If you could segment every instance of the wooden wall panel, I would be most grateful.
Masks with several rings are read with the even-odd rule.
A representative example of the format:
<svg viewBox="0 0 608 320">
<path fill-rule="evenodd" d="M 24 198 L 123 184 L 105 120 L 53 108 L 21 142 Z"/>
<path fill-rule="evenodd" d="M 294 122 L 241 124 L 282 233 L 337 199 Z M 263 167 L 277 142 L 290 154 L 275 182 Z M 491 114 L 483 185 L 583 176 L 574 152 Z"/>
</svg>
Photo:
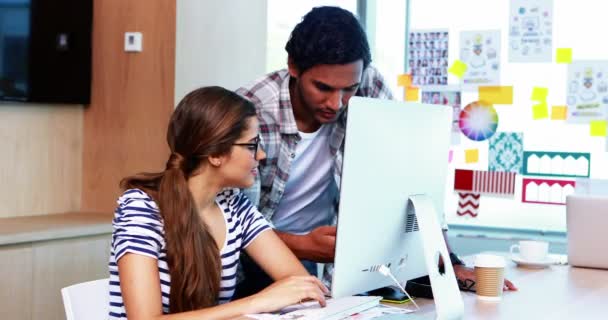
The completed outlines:
<svg viewBox="0 0 608 320">
<path fill-rule="evenodd" d="M 0 218 L 76 211 L 80 210 L 82 173 L 83 105 L 16 104 L 1 103 L 0 112 Z"/>
<path fill-rule="evenodd" d="M 163 167 L 168 155 L 165 137 L 168 120 L 173 109 L 175 60 L 176 1 L 122 0 L 94 0 L 92 101 L 84 116 L 84 133 L 82 211 L 113 211 L 119 191 L 118 184 L 121 178 L 139 171 L 158 171 Z M 127 53 L 123 51 L 124 35 L 126 31 L 138 31 L 143 33 L 143 53 Z"/>
<path fill-rule="evenodd" d="M 6 246 L 0 247 L 0 270 L 2 270 L 2 284 L 0 287 L 0 319 L 19 319 L 28 320 L 32 318 L 32 308 L 33 300 L 32 295 L 33 285 L 32 281 L 33 267 L 33 251 L 30 244 L 26 245 L 12 246 Z"/>
<path fill-rule="evenodd" d="M 78 283 L 109 277 L 108 265 L 111 235 L 101 235 L 99 236 L 78 238 L 37 243 L 33 245 L 33 255 L 34 259 L 32 275 L 30 282 L 33 287 L 32 297 L 33 303 L 31 310 L 33 319 L 39 319 L 58 320 L 65 319 L 65 312 L 60 289 Z"/>
</svg>

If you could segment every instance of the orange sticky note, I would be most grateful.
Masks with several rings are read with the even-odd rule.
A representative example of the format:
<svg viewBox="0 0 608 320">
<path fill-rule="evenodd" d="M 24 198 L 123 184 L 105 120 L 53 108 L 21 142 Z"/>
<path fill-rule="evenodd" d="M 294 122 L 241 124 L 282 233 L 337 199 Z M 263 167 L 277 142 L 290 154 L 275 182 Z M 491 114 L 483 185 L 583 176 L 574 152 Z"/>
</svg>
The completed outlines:
<svg viewBox="0 0 608 320">
<path fill-rule="evenodd" d="M 418 101 L 419 99 L 419 88 L 410 86 L 405 88 L 405 101 Z"/>
<path fill-rule="evenodd" d="M 460 78 L 462 78 L 467 69 L 467 65 L 463 62 L 460 60 L 455 60 L 451 67 L 449 68 L 448 72 L 453 74 Z"/>
<path fill-rule="evenodd" d="M 548 107 L 546 103 L 547 102 L 545 102 L 532 106 L 533 115 L 533 119 L 535 120 L 548 118 Z"/>
<path fill-rule="evenodd" d="M 557 48 L 556 53 L 556 61 L 557 63 L 570 64 L 572 61 L 572 49 L 570 48 Z"/>
<path fill-rule="evenodd" d="M 466 149 L 465 152 L 465 163 L 477 163 L 479 159 L 479 153 L 478 149 Z"/>
<path fill-rule="evenodd" d="M 478 91 L 479 96 L 479 100 L 488 102 L 492 104 L 513 104 L 513 86 L 479 86 Z"/>
<path fill-rule="evenodd" d="M 398 85 L 399 86 L 403 87 L 407 87 L 411 86 L 412 83 L 412 79 L 410 74 L 402 74 L 398 76 L 398 81 L 397 79 Z"/>
<path fill-rule="evenodd" d="M 531 98 L 531 100 L 536 101 L 546 101 L 546 98 L 548 94 L 548 88 L 542 87 L 534 87 L 533 90 Z"/>
<path fill-rule="evenodd" d="M 598 136 L 603 137 L 607 136 L 607 121 L 605 120 L 593 120 L 591 121 L 590 122 L 590 135 L 593 136 Z"/>
<path fill-rule="evenodd" d="M 567 116 L 567 106 L 552 106 L 551 119 L 554 120 L 566 120 Z"/>
</svg>

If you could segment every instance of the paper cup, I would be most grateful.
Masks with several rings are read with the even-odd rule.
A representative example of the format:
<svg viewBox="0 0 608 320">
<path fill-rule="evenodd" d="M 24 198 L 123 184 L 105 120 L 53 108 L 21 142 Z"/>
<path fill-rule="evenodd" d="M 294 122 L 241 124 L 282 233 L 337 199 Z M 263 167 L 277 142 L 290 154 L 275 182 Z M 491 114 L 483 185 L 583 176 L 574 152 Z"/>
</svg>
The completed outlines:
<svg viewBox="0 0 608 320">
<path fill-rule="evenodd" d="M 485 301 L 501 301 L 504 283 L 504 275 L 505 261 L 502 256 L 483 254 L 476 255 L 475 264 L 476 285 L 477 299 Z"/>
</svg>

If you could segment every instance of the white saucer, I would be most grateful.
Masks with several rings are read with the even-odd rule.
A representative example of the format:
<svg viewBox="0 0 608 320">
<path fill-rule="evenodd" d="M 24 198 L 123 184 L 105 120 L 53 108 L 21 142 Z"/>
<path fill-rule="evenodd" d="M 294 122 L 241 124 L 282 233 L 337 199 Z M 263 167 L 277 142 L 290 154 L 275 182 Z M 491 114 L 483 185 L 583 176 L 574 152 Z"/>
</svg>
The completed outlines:
<svg viewBox="0 0 608 320">
<path fill-rule="evenodd" d="M 541 261 L 526 261 L 519 255 L 516 254 L 511 256 L 511 260 L 516 263 L 519 267 L 531 268 L 535 268 L 539 269 L 541 268 L 545 268 L 555 263 L 555 260 L 548 256 L 543 260 Z"/>
</svg>

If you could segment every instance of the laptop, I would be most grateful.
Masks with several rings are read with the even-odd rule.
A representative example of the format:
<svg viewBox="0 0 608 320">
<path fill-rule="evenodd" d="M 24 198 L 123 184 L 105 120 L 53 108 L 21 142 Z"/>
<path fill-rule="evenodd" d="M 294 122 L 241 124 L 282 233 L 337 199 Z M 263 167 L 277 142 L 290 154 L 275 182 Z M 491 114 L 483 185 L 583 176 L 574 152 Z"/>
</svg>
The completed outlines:
<svg viewBox="0 0 608 320">
<path fill-rule="evenodd" d="M 567 237 L 568 245 L 567 243 L 568 263 L 572 266 L 594 268 L 608 269 L 608 255 L 605 247 L 608 242 L 608 195 L 589 195 L 573 194 L 566 197 Z"/>
</svg>

